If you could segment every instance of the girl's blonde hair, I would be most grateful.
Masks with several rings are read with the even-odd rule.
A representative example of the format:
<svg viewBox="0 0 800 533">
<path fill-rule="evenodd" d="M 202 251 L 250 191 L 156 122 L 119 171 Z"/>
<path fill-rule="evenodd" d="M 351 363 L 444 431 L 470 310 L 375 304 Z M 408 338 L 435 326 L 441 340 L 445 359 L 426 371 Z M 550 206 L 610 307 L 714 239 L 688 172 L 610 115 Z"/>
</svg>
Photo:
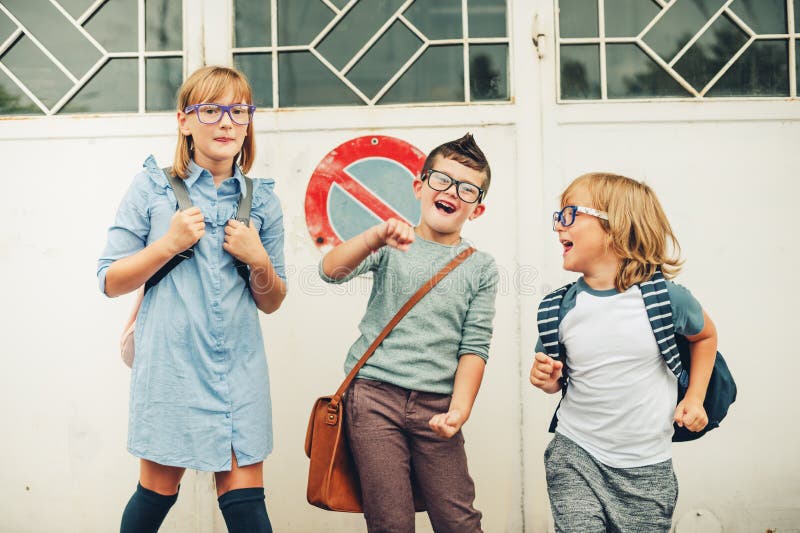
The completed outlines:
<svg viewBox="0 0 800 533">
<path fill-rule="evenodd" d="M 576 190 L 582 188 L 590 194 L 594 205 L 588 206 L 608 213 L 608 221 L 598 219 L 609 236 L 611 250 L 622 260 L 614 281 L 617 291 L 624 291 L 633 285 L 646 281 L 651 278 L 657 268 L 661 268 L 665 278 L 670 279 L 677 275 L 683 262 L 680 258 L 680 247 L 669 222 L 653 190 L 645 184 L 623 176 L 606 173 L 588 173 L 576 178 L 561 195 L 562 207 L 566 205 L 567 198 Z"/>
<path fill-rule="evenodd" d="M 207 66 L 197 70 L 186 79 L 179 90 L 177 100 L 177 109 L 182 113 L 187 106 L 199 103 L 213 102 L 217 99 L 223 97 L 228 90 L 233 89 L 234 102 L 252 103 L 252 90 L 244 74 L 232 68 L 219 66 Z M 183 178 L 188 176 L 188 169 L 193 150 L 191 136 L 185 136 L 180 131 L 173 164 L 173 175 Z M 253 131 L 253 120 L 247 126 L 246 135 L 241 150 L 234 161 L 245 175 L 250 169 L 255 159 L 255 145 Z"/>
</svg>

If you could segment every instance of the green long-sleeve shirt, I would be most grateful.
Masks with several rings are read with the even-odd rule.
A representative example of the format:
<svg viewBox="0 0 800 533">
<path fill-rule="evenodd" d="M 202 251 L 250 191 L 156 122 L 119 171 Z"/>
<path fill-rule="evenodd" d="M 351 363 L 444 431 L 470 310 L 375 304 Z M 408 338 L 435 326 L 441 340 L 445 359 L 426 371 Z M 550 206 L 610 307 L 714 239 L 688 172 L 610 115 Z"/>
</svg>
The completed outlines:
<svg viewBox="0 0 800 533">
<path fill-rule="evenodd" d="M 488 360 L 499 275 L 495 262 L 489 254 L 477 251 L 454 270 L 413 307 L 381 344 L 359 372 L 358 377 L 378 380 L 412 390 L 445 394 L 451 394 L 459 358 L 462 354 L 473 354 Z M 338 281 L 325 275 L 320 261 L 320 276 L 329 283 L 342 283 L 367 272 L 373 272 L 373 285 L 366 312 L 359 325 L 360 335 L 350 349 L 345 362 L 345 371 L 349 372 L 389 321 L 418 288 L 470 244 L 464 241 L 455 246 L 443 245 L 416 237 L 408 251 L 402 252 L 387 246 L 370 255 L 352 273 Z"/>
</svg>

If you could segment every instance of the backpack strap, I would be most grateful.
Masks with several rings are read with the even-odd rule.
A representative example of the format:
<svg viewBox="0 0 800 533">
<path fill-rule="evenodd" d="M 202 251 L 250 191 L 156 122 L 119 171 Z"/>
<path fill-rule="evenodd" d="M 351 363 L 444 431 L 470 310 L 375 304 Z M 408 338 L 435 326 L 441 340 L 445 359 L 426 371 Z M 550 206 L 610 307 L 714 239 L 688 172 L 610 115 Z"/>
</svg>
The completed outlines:
<svg viewBox="0 0 800 533">
<path fill-rule="evenodd" d="M 188 190 L 183 179 L 172 174 L 172 167 L 161 168 L 173 190 L 178 204 L 178 210 L 183 211 L 193 206 L 190 199 Z M 179 253 L 172 258 L 145 282 L 145 292 L 157 284 L 170 272 L 184 260 L 193 257 L 195 248 L 191 247 L 188 249 Z"/>
<path fill-rule="evenodd" d="M 251 178 L 244 176 L 245 186 L 245 191 L 241 194 L 236 213 L 235 219 L 248 226 L 250 221 L 250 215 L 251 211 L 254 185 Z M 234 258 L 234 264 L 240 276 L 249 290 L 250 287 L 250 271 L 248 266 L 238 259 Z"/>
<path fill-rule="evenodd" d="M 562 370 L 561 386 L 562 400 L 566 392 L 569 383 L 568 370 L 566 363 L 566 353 L 563 346 L 559 341 L 559 327 L 561 319 L 560 311 L 564 296 L 575 283 L 570 283 L 545 296 L 539 304 L 537 316 L 537 321 L 540 341 L 546 354 L 551 357 L 564 363 Z M 557 425 L 557 415 L 560 400 L 550 422 L 549 432 L 553 433 Z"/>
<path fill-rule="evenodd" d="M 647 314 L 661 354 L 667 366 L 676 377 L 682 386 L 688 386 L 688 374 L 682 364 L 675 334 L 671 303 L 665 279 L 659 268 L 650 279 L 639 284 Z"/>
</svg>

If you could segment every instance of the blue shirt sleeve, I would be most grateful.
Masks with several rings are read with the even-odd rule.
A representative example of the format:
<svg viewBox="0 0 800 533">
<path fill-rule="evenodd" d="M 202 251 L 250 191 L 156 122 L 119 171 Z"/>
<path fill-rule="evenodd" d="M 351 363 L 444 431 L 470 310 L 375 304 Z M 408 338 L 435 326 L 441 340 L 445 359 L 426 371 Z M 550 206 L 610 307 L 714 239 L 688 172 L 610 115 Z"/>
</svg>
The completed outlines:
<svg viewBox="0 0 800 533">
<path fill-rule="evenodd" d="M 150 230 L 150 219 L 148 213 L 148 202 L 149 194 L 147 185 L 150 180 L 144 172 L 136 176 L 122 200 L 115 217 L 113 225 L 109 228 L 105 247 L 98 261 L 97 272 L 98 281 L 101 292 L 105 294 L 105 285 L 107 270 L 114 261 L 127 257 L 145 248 Z"/>
<path fill-rule="evenodd" d="M 671 281 L 666 281 L 668 292 L 672 306 L 673 321 L 676 333 L 686 336 L 696 335 L 702 331 L 704 324 L 703 310 L 700 304 L 693 296 L 688 289 Z"/>
<path fill-rule="evenodd" d="M 284 250 L 285 232 L 284 230 L 282 208 L 279 200 L 272 190 L 275 181 L 259 179 L 254 181 L 254 203 L 252 216 L 261 218 L 259 234 L 262 243 L 278 276 L 286 282 L 286 274 Z"/>
</svg>

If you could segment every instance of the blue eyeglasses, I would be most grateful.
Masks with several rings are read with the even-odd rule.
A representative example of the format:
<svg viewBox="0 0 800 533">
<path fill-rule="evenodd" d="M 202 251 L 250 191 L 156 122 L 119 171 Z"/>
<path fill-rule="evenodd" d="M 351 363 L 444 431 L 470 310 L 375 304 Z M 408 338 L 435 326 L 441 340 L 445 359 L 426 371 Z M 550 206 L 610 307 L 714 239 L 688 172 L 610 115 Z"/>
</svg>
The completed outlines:
<svg viewBox="0 0 800 533">
<path fill-rule="evenodd" d="M 565 206 L 559 211 L 554 212 L 552 218 L 552 224 L 553 231 L 556 231 L 556 224 L 559 223 L 564 227 L 569 227 L 574 223 L 577 212 L 587 214 L 604 220 L 608 220 L 608 213 L 591 208 L 580 206 L 568 205 Z"/>
<path fill-rule="evenodd" d="M 229 106 L 212 103 L 200 103 L 188 106 L 184 109 L 184 113 L 189 114 L 196 110 L 198 119 L 202 124 L 216 124 L 221 120 L 224 113 L 228 113 L 229 117 L 235 124 L 242 125 L 249 125 L 257 106 L 245 104 L 234 104 Z"/>
</svg>

